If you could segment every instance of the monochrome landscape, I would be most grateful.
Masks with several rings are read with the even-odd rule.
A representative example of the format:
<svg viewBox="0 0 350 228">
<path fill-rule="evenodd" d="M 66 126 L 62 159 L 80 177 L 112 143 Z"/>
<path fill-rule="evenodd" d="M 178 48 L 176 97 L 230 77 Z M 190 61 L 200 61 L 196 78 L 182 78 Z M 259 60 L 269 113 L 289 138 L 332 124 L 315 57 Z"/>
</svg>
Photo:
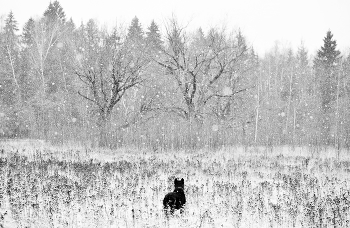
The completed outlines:
<svg viewBox="0 0 350 228">
<path fill-rule="evenodd" d="M 350 48 L 339 50 L 336 34 L 329 27 L 319 39 L 323 42 L 316 52 L 309 51 L 302 40 L 296 49 L 277 42 L 263 54 L 258 53 L 240 28 L 234 29 L 224 25 L 193 28 L 174 14 L 159 22 L 153 20 L 148 24 L 142 24 L 136 15 L 129 23 L 115 23 L 112 28 L 102 25 L 95 19 L 79 22 L 72 20 L 59 1 L 50 1 L 42 15 L 30 18 L 20 27 L 14 11 L 0 17 L 0 228 L 13 227 L 350 227 Z"/>
</svg>

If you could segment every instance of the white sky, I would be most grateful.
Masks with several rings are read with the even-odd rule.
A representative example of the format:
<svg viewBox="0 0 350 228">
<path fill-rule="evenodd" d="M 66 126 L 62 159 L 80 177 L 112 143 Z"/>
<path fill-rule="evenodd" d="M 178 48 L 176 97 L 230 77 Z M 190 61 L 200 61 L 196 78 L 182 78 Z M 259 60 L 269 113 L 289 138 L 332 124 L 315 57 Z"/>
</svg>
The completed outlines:
<svg viewBox="0 0 350 228">
<path fill-rule="evenodd" d="M 68 18 L 72 17 L 78 27 L 83 20 L 85 22 L 91 18 L 99 20 L 100 25 L 114 26 L 116 22 L 128 25 L 134 16 L 138 17 L 144 29 L 148 27 L 153 18 L 161 26 L 173 14 L 184 24 L 189 24 L 189 28 L 196 28 L 200 26 L 205 30 L 211 26 L 222 26 L 224 23 L 229 30 L 240 28 L 248 41 L 260 55 L 274 46 L 276 39 L 284 46 L 292 46 L 295 51 L 302 41 L 308 49 L 310 54 L 314 54 L 317 49 L 322 45 L 324 36 L 329 29 L 332 31 L 341 51 L 348 53 L 350 46 L 350 0 L 209 0 L 101 0 L 59 0 Z M 49 4 L 51 0 L 0 0 L 0 15 L 7 15 L 11 9 L 21 28 L 30 17 L 41 16 Z"/>
</svg>

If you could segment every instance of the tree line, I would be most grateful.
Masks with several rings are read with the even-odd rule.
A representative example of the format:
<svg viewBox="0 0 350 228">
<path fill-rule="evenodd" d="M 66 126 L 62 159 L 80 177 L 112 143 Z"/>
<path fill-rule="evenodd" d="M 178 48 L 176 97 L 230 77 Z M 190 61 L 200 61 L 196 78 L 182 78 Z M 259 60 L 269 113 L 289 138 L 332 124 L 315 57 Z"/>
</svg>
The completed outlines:
<svg viewBox="0 0 350 228">
<path fill-rule="evenodd" d="M 240 31 L 232 32 L 218 28 L 212 28 L 205 32 L 200 28 L 190 31 L 174 18 L 169 19 L 161 32 L 158 24 L 153 21 L 145 30 L 136 16 L 128 27 L 116 26 L 110 31 L 100 26 L 92 19 L 78 26 L 71 19 L 67 19 L 64 10 L 58 1 L 53 1 L 47 8 L 41 17 L 35 20 L 31 18 L 26 22 L 20 35 L 15 15 L 11 11 L 0 24 L 0 138 L 34 138 L 47 140 L 59 144 L 73 142 L 87 143 L 93 146 L 107 146 L 111 147 L 128 146 L 149 147 L 156 150 L 160 148 L 187 148 L 216 147 L 224 145 L 311 145 L 334 146 L 338 148 L 349 147 L 350 125 L 348 115 L 349 103 L 350 55 L 342 56 L 331 31 L 327 32 L 322 46 L 313 59 L 302 43 L 295 53 L 291 48 L 282 48 L 278 44 L 262 57 L 257 55 Z"/>
</svg>

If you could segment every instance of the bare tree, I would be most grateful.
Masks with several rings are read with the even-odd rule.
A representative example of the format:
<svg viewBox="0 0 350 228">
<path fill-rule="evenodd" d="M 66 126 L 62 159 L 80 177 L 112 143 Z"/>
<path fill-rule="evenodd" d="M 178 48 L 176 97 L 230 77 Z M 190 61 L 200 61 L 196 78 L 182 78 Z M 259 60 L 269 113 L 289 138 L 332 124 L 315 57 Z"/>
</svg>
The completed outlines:
<svg viewBox="0 0 350 228">
<path fill-rule="evenodd" d="M 32 63 L 34 67 L 41 82 L 41 89 L 43 94 L 45 93 L 47 78 L 45 78 L 46 72 L 45 72 L 47 65 L 47 60 L 49 56 L 53 50 L 59 39 L 62 33 L 63 33 L 61 29 L 61 24 L 57 22 L 49 24 L 45 21 L 49 20 L 47 18 L 43 18 L 35 22 L 34 30 L 32 35 L 33 37 L 33 44 L 30 48 L 30 55 Z"/>
<path fill-rule="evenodd" d="M 233 39 L 228 39 L 224 31 L 219 31 L 216 29 L 211 29 L 206 37 L 193 37 L 187 35 L 184 27 L 179 26 L 178 22 L 172 18 L 166 28 L 166 46 L 161 50 L 161 54 L 155 61 L 164 68 L 167 76 L 171 76 L 171 81 L 175 83 L 176 90 L 180 92 L 182 98 L 180 103 L 179 101 L 164 106 L 164 110 L 174 113 L 183 118 L 190 121 L 195 120 L 201 122 L 205 113 L 205 107 L 215 98 L 231 98 L 237 94 L 246 90 L 247 88 L 236 89 L 233 85 L 240 80 L 241 75 L 237 74 L 239 62 L 247 52 L 247 48 L 239 47 Z M 223 92 L 223 88 L 228 86 L 232 88 Z"/>
<path fill-rule="evenodd" d="M 144 80 L 144 71 L 149 62 L 145 53 L 140 50 L 137 54 L 131 51 L 131 44 L 121 35 L 115 31 L 113 34 L 100 34 L 100 39 L 96 39 L 96 43 L 93 52 L 84 49 L 79 51 L 78 58 L 78 64 L 75 73 L 83 83 L 83 87 L 87 90 L 87 94 L 79 90 L 79 95 L 94 104 L 98 118 L 99 136 L 99 146 L 106 146 L 108 143 L 107 134 L 110 126 L 111 116 L 115 106 L 119 103 L 127 91 L 141 84 Z M 145 104 L 140 106 L 139 114 L 148 111 L 149 104 Z M 121 126 L 124 127 L 131 123 L 128 123 Z M 92 45 L 87 45 L 88 49 Z M 136 121 L 134 116 L 132 121 Z M 88 56 L 92 54 L 94 56 Z"/>
<path fill-rule="evenodd" d="M 37 133 L 46 139 L 49 139 L 49 134 L 50 130 L 56 131 L 51 127 L 55 124 L 51 118 L 53 113 L 56 114 L 59 103 L 56 99 L 52 99 L 53 92 L 50 90 L 53 84 L 52 81 L 56 79 L 56 72 L 54 67 L 56 62 L 56 57 L 58 57 L 58 50 L 63 41 L 67 28 L 61 20 L 51 20 L 51 18 L 45 16 L 35 21 L 31 19 L 29 20 L 24 29 L 24 33 L 23 40 L 24 40 L 23 51 L 25 58 L 28 59 L 28 70 L 33 71 L 33 74 L 26 73 L 29 77 L 33 77 L 32 79 L 35 84 L 35 94 L 30 103 L 34 109 L 35 115 L 35 122 Z"/>
</svg>

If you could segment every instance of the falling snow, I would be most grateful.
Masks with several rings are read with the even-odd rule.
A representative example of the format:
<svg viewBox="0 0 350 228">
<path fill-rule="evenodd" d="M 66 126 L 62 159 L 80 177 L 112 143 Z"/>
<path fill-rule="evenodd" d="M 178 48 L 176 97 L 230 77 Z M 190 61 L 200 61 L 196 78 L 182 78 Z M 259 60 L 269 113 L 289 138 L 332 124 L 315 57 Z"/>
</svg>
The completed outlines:
<svg viewBox="0 0 350 228">
<path fill-rule="evenodd" d="M 274 23 L 264 23 L 241 30 L 202 21 L 203 25 L 187 24 L 184 18 L 170 17 L 163 22 L 154 20 L 151 24 L 135 16 L 130 22 L 105 26 L 96 20 L 72 21 L 68 11 L 57 1 L 51 1 L 44 12 L 35 13 L 25 24 L 15 7 L 0 19 L 0 227 L 266 227 L 349 227 L 350 215 L 349 139 L 350 119 L 350 56 L 344 47 L 348 42 L 339 31 L 340 24 L 348 28 L 348 20 L 337 21 L 334 27 L 332 23 L 335 4 L 327 4 L 327 24 L 318 19 L 304 34 L 295 33 L 298 23 L 275 4 L 268 7 L 282 14 L 276 20 L 287 25 L 286 18 L 293 19 L 291 26 L 278 26 Z M 273 46 L 268 44 L 276 40 L 266 28 L 271 24 L 278 33 L 292 34 L 296 37 L 306 37 L 311 33 L 317 34 L 317 49 L 311 48 L 308 42 L 297 44 L 276 41 Z M 163 198 L 170 191 L 175 191 L 168 195 L 174 202 L 183 204 L 180 193 L 184 192 L 187 202 L 172 213 L 163 210 Z M 316 18 L 311 12 L 323 12 L 312 10 L 299 10 L 298 18 L 303 18 L 304 11 L 308 13 L 307 18 Z M 249 29 L 266 31 L 259 38 L 249 35 Z M 264 38 L 264 53 L 255 45 L 260 38 Z M 255 8 L 274 18 L 262 5 Z M 177 185 L 176 178 L 184 178 L 184 185 Z M 128 9 L 112 7 L 104 2 L 104 9 Z M 244 9 L 248 7 L 225 7 L 229 10 Z M 27 12 L 36 7 L 25 7 L 16 1 Z"/>
<path fill-rule="evenodd" d="M 63 48 L 63 46 L 64 46 L 62 42 L 58 42 L 56 46 L 58 47 L 56 48 Z"/>
<path fill-rule="evenodd" d="M 227 96 L 233 95 L 232 94 L 232 89 L 229 87 L 224 87 L 222 91 L 222 95 Z"/>
<path fill-rule="evenodd" d="M 217 132 L 219 130 L 219 126 L 217 125 L 212 125 L 212 130 L 213 132 Z"/>
</svg>

